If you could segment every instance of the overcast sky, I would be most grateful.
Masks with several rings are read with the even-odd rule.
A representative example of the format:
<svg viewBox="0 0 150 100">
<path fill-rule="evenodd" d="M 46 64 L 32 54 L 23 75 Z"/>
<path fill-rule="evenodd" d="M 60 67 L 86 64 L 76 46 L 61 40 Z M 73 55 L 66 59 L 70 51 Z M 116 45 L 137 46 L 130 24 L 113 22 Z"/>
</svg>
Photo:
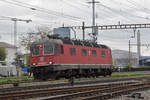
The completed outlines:
<svg viewBox="0 0 150 100">
<path fill-rule="evenodd" d="M 85 21 L 86 25 L 91 25 L 92 12 L 91 4 L 87 3 L 88 2 L 92 0 L 0 0 L 0 37 L 1 35 L 0 41 L 8 42 L 9 43 L 13 43 L 13 22 L 8 17 L 18 18 L 23 19 L 30 19 L 33 21 L 30 23 L 20 22 L 19 21 L 17 25 L 18 37 L 28 32 L 34 31 L 39 27 L 52 27 L 50 28 L 62 26 L 62 24 L 64 24 L 68 26 L 71 25 L 82 25 L 82 21 Z M 126 24 L 145 23 L 149 23 L 150 19 L 150 0 L 96 0 L 100 2 L 96 5 L 96 21 L 97 25 L 103 25 L 116 24 L 120 21 L 121 24 Z M 136 38 L 130 38 L 133 35 L 133 30 L 105 30 L 103 31 L 99 31 L 98 39 L 98 43 L 100 43 L 105 44 L 109 46 L 113 49 L 117 49 L 128 50 L 128 44 L 129 38 L 131 41 L 131 43 L 135 44 L 136 42 Z M 141 38 L 142 44 L 146 44 L 150 43 L 150 33 L 149 29 L 140 29 L 141 31 Z M 142 47 L 142 55 L 149 55 L 150 57 L 150 49 L 146 47 Z M 80 30 L 77 30 L 77 37 L 81 39 L 81 35 Z M 132 45 L 131 50 L 136 52 L 136 47 Z M 90 32 L 90 30 L 87 31 Z M 87 38 L 89 38 L 88 35 Z"/>
</svg>

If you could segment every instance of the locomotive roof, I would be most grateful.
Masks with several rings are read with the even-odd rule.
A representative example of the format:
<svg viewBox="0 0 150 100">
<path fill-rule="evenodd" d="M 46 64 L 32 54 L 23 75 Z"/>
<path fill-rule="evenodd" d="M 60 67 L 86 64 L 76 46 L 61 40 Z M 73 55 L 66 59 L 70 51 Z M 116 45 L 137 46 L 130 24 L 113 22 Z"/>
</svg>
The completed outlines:
<svg viewBox="0 0 150 100">
<path fill-rule="evenodd" d="M 110 47 L 105 46 L 107 45 L 98 44 L 94 42 L 85 41 L 77 40 L 63 39 L 59 39 L 61 38 L 57 39 L 54 39 L 42 40 L 31 43 L 34 45 L 35 44 L 41 44 L 52 43 L 65 44 L 75 45 L 84 46 L 91 47 L 100 48 L 104 48 L 108 49 Z"/>
<path fill-rule="evenodd" d="M 62 43 L 64 42 L 59 39 L 45 39 L 47 40 L 42 40 L 36 41 L 32 43 L 33 45 L 36 44 L 40 44 L 53 43 L 64 44 Z"/>
<path fill-rule="evenodd" d="M 106 49 L 110 48 L 106 46 L 107 45 L 98 44 L 94 42 L 85 41 L 77 40 L 71 40 L 67 39 L 69 40 L 66 39 L 62 39 L 63 43 L 66 44 L 77 45 L 90 47 L 101 48 L 106 48 Z"/>
</svg>

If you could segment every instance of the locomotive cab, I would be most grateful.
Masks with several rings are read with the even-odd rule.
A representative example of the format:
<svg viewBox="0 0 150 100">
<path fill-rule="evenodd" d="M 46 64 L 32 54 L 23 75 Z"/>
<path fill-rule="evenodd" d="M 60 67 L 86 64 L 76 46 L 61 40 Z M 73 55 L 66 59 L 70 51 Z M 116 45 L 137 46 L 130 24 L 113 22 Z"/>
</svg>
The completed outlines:
<svg viewBox="0 0 150 100">
<path fill-rule="evenodd" d="M 53 41 L 54 42 L 50 41 L 43 41 L 45 42 L 35 43 L 34 45 L 34 42 L 31 46 L 31 59 L 32 59 L 30 63 L 30 65 L 34 67 L 36 66 L 40 66 L 51 65 L 55 63 L 55 60 L 57 60 L 57 56 L 58 56 L 60 51 L 59 48 L 60 46 L 62 46 L 57 43 Z"/>
</svg>

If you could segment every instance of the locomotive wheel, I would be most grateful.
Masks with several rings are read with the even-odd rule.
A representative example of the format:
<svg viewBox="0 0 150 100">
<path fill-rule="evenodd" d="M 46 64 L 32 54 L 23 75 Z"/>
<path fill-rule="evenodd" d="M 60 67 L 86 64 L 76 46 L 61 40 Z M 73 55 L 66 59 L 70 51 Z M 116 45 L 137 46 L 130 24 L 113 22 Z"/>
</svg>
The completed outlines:
<svg viewBox="0 0 150 100">
<path fill-rule="evenodd" d="M 104 72 L 103 76 L 106 77 L 107 75 L 107 73 L 105 69 Z"/>
<path fill-rule="evenodd" d="M 113 75 L 112 74 L 111 70 L 109 73 L 109 76 Z"/>
<path fill-rule="evenodd" d="M 33 72 L 34 80 L 36 80 L 40 79 L 39 74 L 37 72 Z"/>
<path fill-rule="evenodd" d="M 48 80 L 47 74 L 43 73 L 41 76 L 41 79 L 44 81 Z"/>
</svg>

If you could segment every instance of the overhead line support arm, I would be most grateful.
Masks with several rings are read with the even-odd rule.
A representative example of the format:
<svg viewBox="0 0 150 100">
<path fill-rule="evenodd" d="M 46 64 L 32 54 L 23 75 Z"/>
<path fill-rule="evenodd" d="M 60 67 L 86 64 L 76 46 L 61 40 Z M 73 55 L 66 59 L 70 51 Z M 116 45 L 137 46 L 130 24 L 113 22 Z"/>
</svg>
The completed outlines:
<svg viewBox="0 0 150 100">
<path fill-rule="evenodd" d="M 115 25 L 108 25 L 96 26 L 93 27 L 99 27 L 97 28 L 100 30 L 105 30 L 118 29 L 131 29 L 144 28 L 150 28 L 150 23 L 145 23 L 147 24 L 129 24 Z M 70 26 L 72 27 L 67 27 L 70 28 L 79 29 L 83 29 L 83 27 L 84 26 Z M 94 28 L 92 27 L 94 26 L 85 26 L 84 28 L 86 29 L 90 28 Z"/>
</svg>

